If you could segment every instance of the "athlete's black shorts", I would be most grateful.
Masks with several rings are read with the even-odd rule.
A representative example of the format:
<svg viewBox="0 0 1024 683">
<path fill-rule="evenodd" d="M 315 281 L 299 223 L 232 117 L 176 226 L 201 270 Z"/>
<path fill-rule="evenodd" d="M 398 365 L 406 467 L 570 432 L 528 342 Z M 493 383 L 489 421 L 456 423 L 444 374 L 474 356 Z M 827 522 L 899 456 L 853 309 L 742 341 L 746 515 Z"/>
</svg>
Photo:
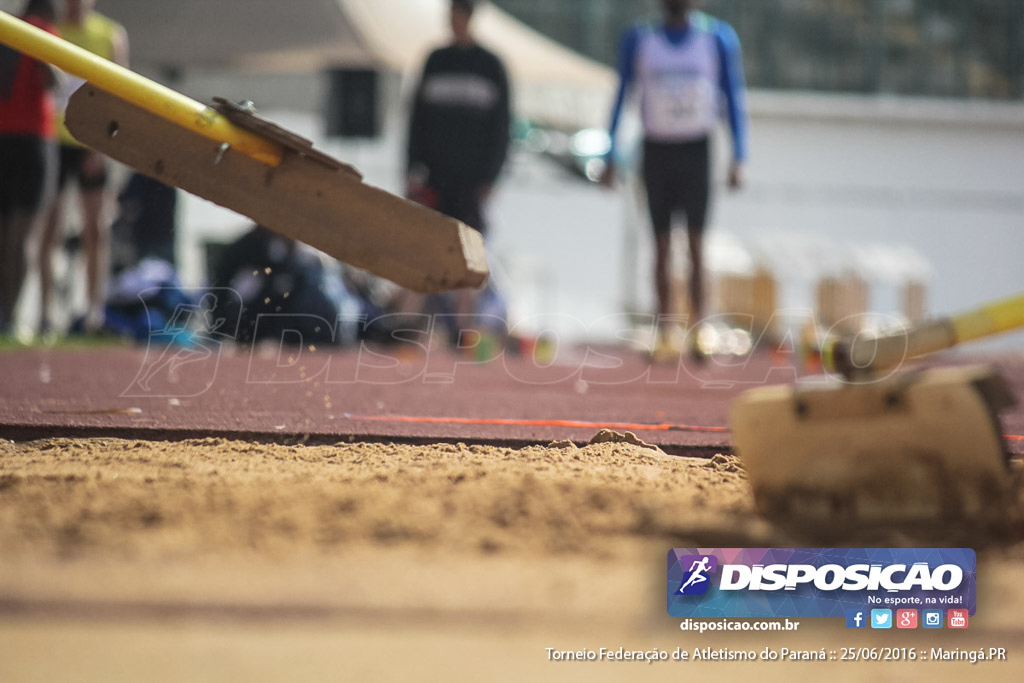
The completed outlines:
<svg viewBox="0 0 1024 683">
<path fill-rule="evenodd" d="M 679 209 L 686 214 L 688 230 L 702 232 L 705 226 L 710 194 L 710 140 L 706 137 L 697 140 L 681 142 L 661 142 L 648 140 L 644 141 L 643 174 L 652 225 L 655 234 L 667 233 L 671 228 L 672 214 Z"/>
<path fill-rule="evenodd" d="M 486 234 L 487 230 L 486 220 L 480 196 L 480 183 L 475 181 L 439 179 L 431 178 L 429 184 L 431 188 L 436 194 L 436 204 L 435 209 L 444 214 L 459 220 L 482 234 Z"/>
<path fill-rule="evenodd" d="M 52 179 L 51 170 L 56 157 L 54 150 L 53 143 L 35 136 L 23 135 L 0 136 L 0 211 L 5 212 L 18 209 L 34 212 L 39 210 L 48 188 L 48 180 Z"/>
<path fill-rule="evenodd" d="M 84 173 L 83 165 L 86 155 L 91 151 L 86 148 L 69 145 L 60 145 L 60 165 L 58 179 L 58 190 L 66 187 L 68 181 L 73 178 L 77 180 L 81 190 L 99 190 L 105 188 L 108 180 L 107 167 L 105 160 L 99 173 L 88 175 Z"/>
</svg>

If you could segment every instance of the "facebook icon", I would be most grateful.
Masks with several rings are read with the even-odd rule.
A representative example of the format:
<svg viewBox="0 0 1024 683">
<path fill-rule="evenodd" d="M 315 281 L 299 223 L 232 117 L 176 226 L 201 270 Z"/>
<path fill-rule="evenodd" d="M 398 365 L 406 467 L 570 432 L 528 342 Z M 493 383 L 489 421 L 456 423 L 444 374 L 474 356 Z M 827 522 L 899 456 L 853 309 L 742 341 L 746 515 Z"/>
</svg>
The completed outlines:
<svg viewBox="0 0 1024 683">
<path fill-rule="evenodd" d="M 865 610 L 861 609 L 848 609 L 846 612 L 846 624 L 847 628 L 856 629 L 863 629 L 867 627 L 867 619 Z"/>
</svg>

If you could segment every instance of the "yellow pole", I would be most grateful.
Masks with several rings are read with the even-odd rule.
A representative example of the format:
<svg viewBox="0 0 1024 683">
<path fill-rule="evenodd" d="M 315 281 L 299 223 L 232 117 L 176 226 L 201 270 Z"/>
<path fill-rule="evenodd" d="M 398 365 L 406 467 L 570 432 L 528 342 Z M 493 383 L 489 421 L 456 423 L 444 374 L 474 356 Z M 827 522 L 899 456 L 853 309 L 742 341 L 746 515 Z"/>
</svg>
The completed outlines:
<svg viewBox="0 0 1024 683">
<path fill-rule="evenodd" d="M 884 369 L 900 363 L 907 359 L 942 350 L 967 342 L 1024 327 L 1024 292 L 989 303 L 967 312 L 919 324 L 903 332 L 874 339 L 855 337 L 834 338 L 826 341 L 822 349 L 822 365 L 830 372 L 840 372 L 847 375 Z"/>
<path fill-rule="evenodd" d="M 958 343 L 967 341 L 1011 330 L 1024 325 L 1024 294 L 1018 294 L 986 305 L 976 310 L 954 316 L 952 320 Z"/>
<path fill-rule="evenodd" d="M 76 46 L 0 10 L 0 42 L 36 59 L 51 64 L 141 108 L 214 141 L 225 143 L 235 150 L 271 166 L 280 164 L 283 152 L 279 145 L 233 124 L 218 112 L 175 91 Z"/>
</svg>

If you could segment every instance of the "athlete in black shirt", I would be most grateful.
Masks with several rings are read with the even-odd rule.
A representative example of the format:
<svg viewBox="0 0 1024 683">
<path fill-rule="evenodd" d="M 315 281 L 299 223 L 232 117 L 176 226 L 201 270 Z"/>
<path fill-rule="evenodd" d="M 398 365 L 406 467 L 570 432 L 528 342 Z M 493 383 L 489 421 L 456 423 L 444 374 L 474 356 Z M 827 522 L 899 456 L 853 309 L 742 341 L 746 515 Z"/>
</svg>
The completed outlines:
<svg viewBox="0 0 1024 683">
<path fill-rule="evenodd" d="M 504 66 L 498 57 L 475 42 L 469 27 L 475 3 L 471 0 L 452 0 L 451 9 L 452 44 L 435 50 L 428 56 L 414 99 L 408 137 L 407 170 L 408 195 L 485 233 L 486 225 L 482 209 L 506 159 L 510 130 L 510 98 L 508 80 Z"/>
</svg>

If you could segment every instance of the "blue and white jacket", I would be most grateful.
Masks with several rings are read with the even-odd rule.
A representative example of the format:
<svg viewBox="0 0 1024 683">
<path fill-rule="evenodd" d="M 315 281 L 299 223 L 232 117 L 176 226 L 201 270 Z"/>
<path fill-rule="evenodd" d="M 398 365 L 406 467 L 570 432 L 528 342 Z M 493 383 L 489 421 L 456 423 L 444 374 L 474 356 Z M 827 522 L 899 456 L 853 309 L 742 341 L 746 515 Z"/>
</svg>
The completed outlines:
<svg viewBox="0 0 1024 683">
<path fill-rule="evenodd" d="M 747 158 L 747 117 L 745 99 L 745 86 L 739 40 L 733 28 L 725 22 L 698 11 L 690 12 L 685 27 L 673 27 L 662 24 L 638 24 L 627 31 L 622 40 L 618 68 L 620 83 L 609 128 L 613 146 L 625 102 L 635 88 L 639 91 L 644 137 L 649 140 L 661 142 L 678 142 L 699 139 L 710 135 L 722 117 L 727 118 L 733 141 L 733 159 L 740 163 Z"/>
</svg>

